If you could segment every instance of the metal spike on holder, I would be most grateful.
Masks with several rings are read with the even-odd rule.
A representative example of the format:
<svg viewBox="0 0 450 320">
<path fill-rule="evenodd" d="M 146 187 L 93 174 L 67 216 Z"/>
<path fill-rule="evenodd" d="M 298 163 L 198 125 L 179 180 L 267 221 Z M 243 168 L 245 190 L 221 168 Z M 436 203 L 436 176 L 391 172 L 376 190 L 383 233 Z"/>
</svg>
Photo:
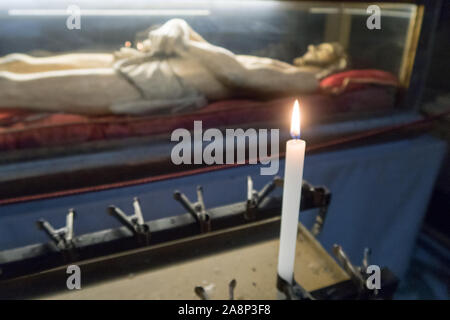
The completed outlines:
<svg viewBox="0 0 450 320">
<path fill-rule="evenodd" d="M 142 241 L 148 244 L 151 234 L 149 226 L 144 221 L 140 204 L 139 200 L 136 196 L 133 201 L 134 214 L 130 215 L 129 216 L 125 213 L 119 208 L 112 205 L 108 207 L 108 213 L 118 219 L 120 223 L 124 225 L 127 229 L 131 231 L 136 238 L 140 241 Z"/>
<path fill-rule="evenodd" d="M 278 186 L 282 185 L 282 179 L 277 176 L 271 181 L 264 186 L 259 192 L 253 188 L 253 181 L 250 175 L 247 178 L 247 196 L 246 211 L 244 215 L 246 220 L 251 220 L 255 219 L 258 207 L 263 200 Z"/>
<path fill-rule="evenodd" d="M 210 300 L 211 298 L 209 294 L 207 289 L 204 288 L 206 287 L 200 286 L 196 286 L 194 289 L 195 294 L 202 300 Z M 228 287 L 228 292 L 229 300 L 234 300 L 235 295 L 234 293 L 237 283 L 236 279 L 233 279 L 229 282 Z"/>
<path fill-rule="evenodd" d="M 340 245 L 335 244 L 333 247 L 333 253 L 336 257 L 339 262 L 350 277 L 353 282 L 356 286 L 360 296 L 363 295 L 367 296 L 376 297 L 379 293 L 379 289 L 368 290 L 366 286 L 366 280 L 368 279 L 367 270 L 369 263 L 371 252 L 370 248 L 365 248 L 364 250 L 362 264 L 361 266 L 357 266 L 353 265 L 348 257 L 345 253 Z"/>
<path fill-rule="evenodd" d="M 228 288 L 229 286 L 229 300 L 234 300 L 234 291 L 236 287 L 237 283 L 238 282 L 234 279 L 232 279 L 229 283 Z"/>
<path fill-rule="evenodd" d="M 282 278 L 277 274 L 277 281 L 278 299 L 281 300 L 316 300 L 310 293 L 294 280 L 293 279 L 292 284 L 288 282 Z"/>
<path fill-rule="evenodd" d="M 366 247 L 364 250 L 363 255 L 363 257 L 361 269 L 362 272 L 366 272 L 368 267 L 370 263 L 369 262 L 371 253 L 371 249 Z"/>
<path fill-rule="evenodd" d="M 200 229 L 202 233 L 211 232 L 211 222 L 210 217 L 205 208 L 203 197 L 203 190 L 202 186 L 197 186 L 197 202 L 192 202 L 188 199 L 186 195 L 177 190 L 174 193 L 174 199 L 180 202 L 183 206 L 194 218 L 200 225 Z"/>
<path fill-rule="evenodd" d="M 38 220 L 37 223 L 38 228 L 46 233 L 56 246 L 58 250 L 63 251 L 67 251 L 72 249 L 76 246 L 73 242 L 74 230 L 73 223 L 75 215 L 74 209 L 70 209 L 66 217 L 66 225 L 63 227 L 58 229 L 54 229 L 52 225 L 47 221 L 43 219 Z"/>
<path fill-rule="evenodd" d="M 210 300 L 210 298 L 208 294 L 204 288 L 205 287 L 200 286 L 196 286 L 194 289 L 195 294 L 202 300 Z"/>
<path fill-rule="evenodd" d="M 321 186 L 316 187 L 304 180 L 302 186 L 302 195 L 309 195 L 312 197 L 311 202 L 315 204 L 315 206 L 319 208 L 319 211 L 316 217 L 314 224 L 311 229 L 311 233 L 316 237 L 319 235 L 323 228 L 324 223 L 327 215 L 328 207 L 331 201 L 331 194 L 329 190 L 325 187 Z"/>
<path fill-rule="evenodd" d="M 360 268 L 353 265 L 341 246 L 337 244 L 332 245 L 334 246 L 332 251 L 338 261 L 354 283 L 357 287 L 360 292 L 364 289 L 365 282 L 360 270 Z"/>
</svg>

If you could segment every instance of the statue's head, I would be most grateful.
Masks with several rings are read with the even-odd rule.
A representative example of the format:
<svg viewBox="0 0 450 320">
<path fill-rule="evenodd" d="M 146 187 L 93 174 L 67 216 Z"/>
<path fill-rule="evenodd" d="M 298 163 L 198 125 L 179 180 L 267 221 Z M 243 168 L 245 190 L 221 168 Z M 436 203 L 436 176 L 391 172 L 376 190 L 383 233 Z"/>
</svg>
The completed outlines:
<svg viewBox="0 0 450 320">
<path fill-rule="evenodd" d="M 335 63 L 342 59 L 346 59 L 345 51 L 339 43 L 333 42 L 331 43 L 324 43 L 317 45 L 309 45 L 306 53 L 302 56 L 294 60 L 294 65 L 299 66 L 327 66 Z"/>
</svg>

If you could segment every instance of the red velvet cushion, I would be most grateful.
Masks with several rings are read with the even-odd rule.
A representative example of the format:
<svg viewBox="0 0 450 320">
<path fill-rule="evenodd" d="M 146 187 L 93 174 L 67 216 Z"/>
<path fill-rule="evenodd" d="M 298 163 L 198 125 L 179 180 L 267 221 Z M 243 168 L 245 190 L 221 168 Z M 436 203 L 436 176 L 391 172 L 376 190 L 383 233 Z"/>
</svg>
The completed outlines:
<svg viewBox="0 0 450 320">
<path fill-rule="evenodd" d="M 191 113 L 163 115 L 129 116 L 99 116 L 95 117 L 70 114 L 47 114 L 10 110 L 0 110 L 0 151 L 42 147 L 67 146 L 85 142 L 132 137 L 147 136 L 157 134 L 170 134 L 175 128 L 183 128 L 192 129 L 194 120 L 203 120 L 203 128 L 214 127 L 245 127 L 245 124 L 275 122 L 289 124 L 289 119 L 294 98 L 284 98 L 267 101 L 245 100 L 227 100 L 212 103 Z M 318 94 L 301 96 L 300 101 L 303 116 L 309 123 L 313 123 L 315 119 L 349 111 L 365 111 L 387 109 L 393 106 L 393 92 L 380 87 L 372 87 L 365 84 L 358 90 L 345 90 L 339 95 Z M 345 77 L 353 76 L 363 76 L 360 71 L 364 71 L 366 76 L 390 79 L 394 76 L 376 70 L 358 70 L 333 75 L 323 80 L 320 86 L 341 86 Z"/>
<path fill-rule="evenodd" d="M 321 89 L 326 92 L 339 93 L 351 91 L 365 88 L 371 85 L 375 85 L 398 86 L 398 81 L 396 76 L 391 73 L 379 70 L 371 69 L 364 69 L 362 70 L 354 70 L 346 71 L 334 74 L 323 79 L 320 84 Z"/>
</svg>

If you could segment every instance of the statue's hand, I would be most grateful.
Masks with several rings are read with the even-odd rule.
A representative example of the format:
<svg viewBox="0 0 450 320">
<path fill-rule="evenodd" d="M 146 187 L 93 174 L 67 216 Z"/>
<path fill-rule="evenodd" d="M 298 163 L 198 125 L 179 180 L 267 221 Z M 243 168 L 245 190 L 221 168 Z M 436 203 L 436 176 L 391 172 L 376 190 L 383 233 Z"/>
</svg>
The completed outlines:
<svg viewBox="0 0 450 320">
<path fill-rule="evenodd" d="M 149 51 L 153 54 L 158 54 L 171 55 L 175 54 L 181 50 L 184 50 L 189 39 L 189 27 L 185 21 L 180 19 L 172 19 L 159 28 L 150 32 L 149 35 L 150 46 Z"/>
<path fill-rule="evenodd" d="M 115 61 L 124 59 L 137 57 L 143 55 L 139 51 L 133 48 L 122 47 L 119 51 L 116 51 L 112 54 L 114 54 Z"/>
</svg>

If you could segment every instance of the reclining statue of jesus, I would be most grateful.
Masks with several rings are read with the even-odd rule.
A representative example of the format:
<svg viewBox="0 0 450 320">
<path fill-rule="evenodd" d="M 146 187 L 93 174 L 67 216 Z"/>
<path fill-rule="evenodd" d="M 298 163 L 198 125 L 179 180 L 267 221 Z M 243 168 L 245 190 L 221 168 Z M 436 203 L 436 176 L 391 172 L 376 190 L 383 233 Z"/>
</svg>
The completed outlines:
<svg viewBox="0 0 450 320">
<path fill-rule="evenodd" d="M 293 65 L 273 59 L 235 54 L 223 48 L 208 43 L 183 20 L 174 19 L 149 32 L 148 37 L 141 45 L 139 50 L 127 47 L 113 53 L 77 53 L 38 58 L 20 54 L 10 54 L 0 59 L 0 108 L 21 108 L 30 110 L 87 114 L 139 114 L 160 111 L 175 112 L 179 110 L 204 106 L 209 101 L 242 97 L 270 97 L 311 93 L 317 90 L 320 78 L 346 67 L 346 57 L 342 49 L 338 44 L 331 43 L 308 47 L 308 52 L 302 57 L 296 59 Z"/>
</svg>

